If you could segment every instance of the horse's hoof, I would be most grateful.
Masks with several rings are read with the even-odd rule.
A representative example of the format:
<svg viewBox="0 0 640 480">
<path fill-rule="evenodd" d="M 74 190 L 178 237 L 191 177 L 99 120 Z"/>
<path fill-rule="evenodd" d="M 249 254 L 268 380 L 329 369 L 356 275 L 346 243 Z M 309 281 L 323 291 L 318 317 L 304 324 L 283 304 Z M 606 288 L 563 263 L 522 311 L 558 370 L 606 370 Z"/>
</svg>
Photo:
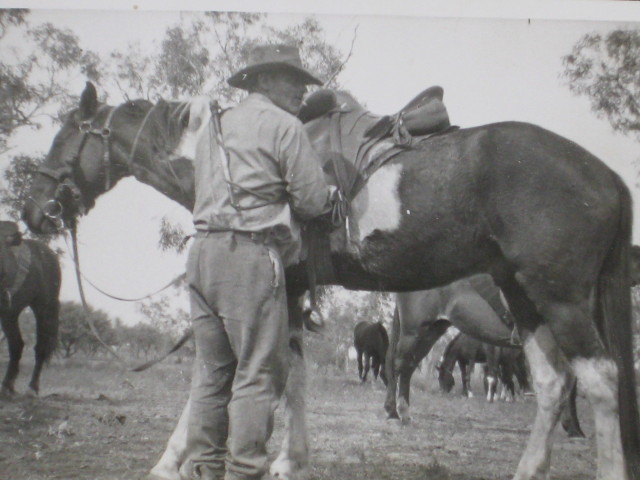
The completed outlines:
<svg viewBox="0 0 640 480">
<path fill-rule="evenodd" d="M 390 420 L 396 420 L 400 418 L 397 412 L 393 411 L 395 412 L 388 412 L 387 415 L 387 419 Z"/>
<path fill-rule="evenodd" d="M 271 464 L 270 471 L 270 477 L 274 480 L 303 480 L 306 476 L 306 462 L 301 462 L 288 459 L 282 459 L 279 457 Z"/>
<path fill-rule="evenodd" d="M 178 474 L 170 476 L 156 474 L 154 473 L 150 473 L 145 477 L 144 476 L 143 480 L 181 480 L 181 478 Z"/>
<path fill-rule="evenodd" d="M 5 398 L 14 398 L 16 395 L 15 389 L 4 387 L 0 390 L 0 397 Z"/>
<path fill-rule="evenodd" d="M 406 426 L 410 424 L 412 420 L 411 416 L 407 415 L 403 415 L 405 416 L 400 416 L 400 421 L 401 425 Z"/>
</svg>

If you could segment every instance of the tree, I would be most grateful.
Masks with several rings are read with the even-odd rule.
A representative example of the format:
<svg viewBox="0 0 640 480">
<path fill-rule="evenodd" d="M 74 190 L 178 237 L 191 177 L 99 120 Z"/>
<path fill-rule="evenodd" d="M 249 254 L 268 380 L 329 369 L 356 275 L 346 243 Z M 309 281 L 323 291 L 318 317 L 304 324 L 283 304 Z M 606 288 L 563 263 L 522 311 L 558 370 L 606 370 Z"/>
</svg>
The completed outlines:
<svg viewBox="0 0 640 480">
<path fill-rule="evenodd" d="M 605 35 L 594 33 L 583 36 L 574 46 L 571 53 L 563 57 L 564 70 L 563 75 L 570 90 L 577 95 L 585 95 L 590 101 L 592 109 L 599 118 L 606 118 L 615 131 L 634 136 L 640 141 L 640 29 L 617 29 Z"/>
<path fill-rule="evenodd" d="M 10 45 L 6 48 L 14 53 L 16 59 L 10 62 L 8 54 L 0 63 L 0 154 L 9 150 L 9 138 L 19 129 L 24 127 L 41 128 L 41 118 L 58 119 L 61 112 L 66 111 L 77 101 L 77 96 L 69 90 L 69 80 L 72 75 L 80 74 L 96 82 L 100 77 L 98 70 L 99 58 L 97 54 L 81 49 L 77 35 L 67 29 L 60 29 L 49 23 L 30 28 L 28 22 L 28 10 L 0 10 L 0 38 L 6 47 L 8 34 L 12 28 L 20 30 L 20 40 L 18 45 Z"/>
<path fill-rule="evenodd" d="M 78 102 L 77 92 L 71 90 L 73 76 L 81 75 L 95 81 L 101 79 L 98 71 L 99 57 L 95 53 L 81 48 L 78 37 L 71 30 L 58 28 L 49 23 L 31 27 L 28 20 L 29 11 L 22 9 L 16 10 L 0 9 L 0 40 L 4 49 L 13 55 L 5 55 L 0 62 L 0 155 L 17 149 L 11 142 L 17 132 L 26 129 L 39 130 L 45 121 L 54 123 L 60 121 L 61 114 L 67 111 Z M 12 218 L 17 219 L 35 171 L 43 160 L 41 156 L 18 152 L 11 160 L 8 168 L 3 175 L 4 184 L 0 190 L 0 203 Z"/>
<path fill-rule="evenodd" d="M 151 325 L 160 332 L 164 333 L 168 340 L 173 341 L 177 341 L 190 326 L 188 313 L 182 309 L 172 307 L 172 296 L 164 295 L 157 300 L 147 300 L 140 303 L 138 309 L 148 320 Z"/>
<path fill-rule="evenodd" d="M 60 320 L 58 338 L 58 344 L 64 358 L 69 358 L 81 350 L 83 350 L 90 355 L 94 355 L 100 347 L 100 344 L 88 327 L 85 309 L 79 303 L 67 301 L 61 303 L 59 318 Z M 107 344 L 112 345 L 116 343 L 116 335 L 108 316 L 105 312 L 89 307 L 88 315 L 89 315 L 101 337 Z"/>
<path fill-rule="evenodd" d="M 164 334 L 155 326 L 148 323 L 141 322 L 135 325 L 126 327 L 122 330 L 123 336 L 121 342 L 123 346 L 127 346 L 132 354 L 138 359 L 142 352 L 146 359 L 152 350 L 159 351 L 166 345 L 166 334 Z"/>
</svg>

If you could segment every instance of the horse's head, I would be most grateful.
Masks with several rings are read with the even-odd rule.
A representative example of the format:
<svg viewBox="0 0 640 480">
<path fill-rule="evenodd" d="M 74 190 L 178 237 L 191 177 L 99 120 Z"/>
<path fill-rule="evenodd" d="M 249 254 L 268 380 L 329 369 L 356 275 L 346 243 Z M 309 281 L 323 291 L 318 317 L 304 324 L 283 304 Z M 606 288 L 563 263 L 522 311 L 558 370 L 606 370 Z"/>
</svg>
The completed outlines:
<svg viewBox="0 0 640 480">
<path fill-rule="evenodd" d="M 176 190 L 184 190 L 177 180 L 169 178 L 172 174 L 177 177 L 176 170 L 182 175 L 193 175 L 189 159 L 189 167 L 156 166 L 161 162 L 167 163 L 175 160 L 173 153 L 181 143 L 181 137 L 189 122 L 189 104 L 162 101 L 155 105 L 145 100 L 129 101 L 115 107 L 99 103 L 95 87 L 88 82 L 81 96 L 78 108 L 69 112 L 33 182 L 28 199 L 23 211 L 23 218 L 31 230 L 37 233 L 51 233 L 73 224 L 78 216 L 92 208 L 97 197 L 110 189 L 124 176 L 133 175 L 164 192 L 172 198 Z"/>
<path fill-rule="evenodd" d="M 128 174 L 127 158 L 137 130 L 138 119 L 122 113 L 120 108 L 98 102 L 96 88 L 88 82 L 81 96 L 79 106 L 65 115 L 63 125 L 56 135 L 44 162 L 39 168 L 23 211 L 23 218 L 31 230 L 38 233 L 52 233 L 74 222 L 77 216 L 85 212 L 94 205 L 96 197 L 108 190 L 121 178 Z M 152 105 L 149 101 L 142 108 L 148 111 Z"/>
<path fill-rule="evenodd" d="M 440 388 L 442 392 L 449 393 L 454 388 L 455 382 L 452 372 L 447 369 L 443 367 L 442 360 L 436 364 L 436 369 L 438 373 L 438 379 Z"/>
</svg>

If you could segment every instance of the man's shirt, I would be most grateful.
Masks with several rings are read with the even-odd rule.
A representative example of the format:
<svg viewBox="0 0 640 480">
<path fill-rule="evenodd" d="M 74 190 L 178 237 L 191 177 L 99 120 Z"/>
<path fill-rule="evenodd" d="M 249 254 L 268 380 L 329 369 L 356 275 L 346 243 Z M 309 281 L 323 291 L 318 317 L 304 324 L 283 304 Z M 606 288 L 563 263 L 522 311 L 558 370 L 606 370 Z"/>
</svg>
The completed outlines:
<svg viewBox="0 0 640 480">
<path fill-rule="evenodd" d="M 219 231 L 232 230 L 253 232 L 270 231 L 281 248 L 285 264 L 295 263 L 299 251 L 300 229 L 292 214 L 304 221 L 329 211 L 329 190 L 322 173 L 320 160 L 312 148 L 299 120 L 275 105 L 264 94 L 252 93 L 236 107 L 225 112 L 221 119 L 222 131 L 228 162 L 223 157 L 219 149 L 212 123 L 198 143 L 195 164 L 195 188 L 194 223 L 197 230 Z"/>
</svg>

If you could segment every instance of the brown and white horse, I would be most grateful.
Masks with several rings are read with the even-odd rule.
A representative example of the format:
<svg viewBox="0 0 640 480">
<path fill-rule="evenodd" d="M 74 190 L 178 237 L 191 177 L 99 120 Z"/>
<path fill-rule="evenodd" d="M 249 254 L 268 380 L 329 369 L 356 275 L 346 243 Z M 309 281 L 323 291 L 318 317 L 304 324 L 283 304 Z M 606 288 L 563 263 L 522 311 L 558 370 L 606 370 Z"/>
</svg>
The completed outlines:
<svg viewBox="0 0 640 480">
<path fill-rule="evenodd" d="M 520 480 L 548 477 L 552 434 L 574 373 L 594 410 L 597 445 L 597 479 L 640 479 L 640 434 L 632 355 L 631 301 L 628 265 L 631 245 L 631 197 L 623 181 L 602 162 L 571 141 L 531 124 L 507 122 L 460 130 L 436 136 L 403 151 L 374 172 L 352 200 L 348 236 L 343 228 L 331 235 L 336 282 L 350 289 L 409 291 L 433 288 L 476 273 L 489 272 L 503 292 L 514 316 L 532 372 L 538 407 L 529 441 L 513 478 Z M 81 203 L 87 208 L 122 176 L 133 175 L 189 208 L 193 206 L 193 170 L 185 147 L 189 138 L 199 138 L 199 149 L 206 155 L 212 144 L 205 109 L 193 102 L 191 115 L 172 116 L 166 103 L 154 106 L 147 102 L 131 102 L 115 107 L 99 104 L 94 87 L 86 87 L 77 110 L 71 111 L 54 141 L 24 209 L 24 219 L 33 231 L 53 231 L 60 205 L 63 219 L 71 222 Z M 295 414 L 288 416 L 289 430 L 283 450 L 272 471 L 284 478 L 307 461 L 303 416 L 303 396 L 287 399 Z M 319 151 L 341 156 L 331 145 L 331 120 L 343 113 L 335 110 L 308 123 L 308 132 Z M 308 286 L 302 262 L 286 271 L 291 321 L 295 324 L 301 320 L 297 299 Z M 343 112 L 352 120 L 362 113 L 354 110 Z"/>
</svg>

